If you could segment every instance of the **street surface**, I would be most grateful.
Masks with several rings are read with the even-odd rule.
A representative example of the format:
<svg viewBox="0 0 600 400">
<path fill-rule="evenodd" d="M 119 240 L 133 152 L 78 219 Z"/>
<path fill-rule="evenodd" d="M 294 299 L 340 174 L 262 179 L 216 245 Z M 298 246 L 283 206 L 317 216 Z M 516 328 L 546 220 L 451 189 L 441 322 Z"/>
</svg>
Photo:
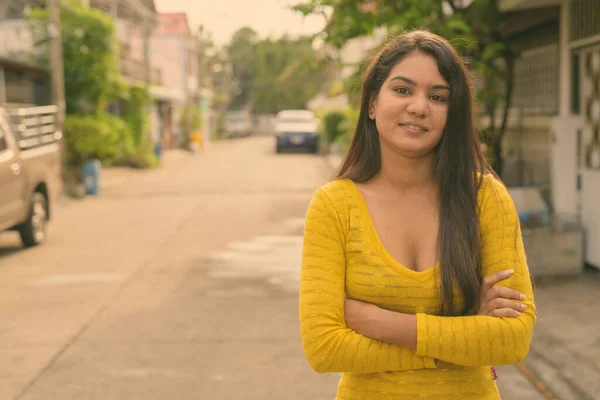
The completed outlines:
<svg viewBox="0 0 600 400">
<path fill-rule="evenodd" d="M 333 400 L 339 374 L 318 375 L 309 368 L 301 348 L 297 312 L 297 302 L 303 217 L 313 191 L 330 177 L 333 169 L 323 156 L 304 154 L 275 154 L 273 138 L 261 137 L 215 142 L 204 154 L 167 153 L 163 167 L 153 171 L 106 170 L 101 197 L 63 201 L 52 222 L 49 241 L 38 249 L 22 250 L 14 233 L 0 234 L 0 400 L 71 400 L 104 399 L 111 400 L 156 399 Z M 499 368 L 501 391 L 505 400 L 542 400 L 547 398 L 514 366 Z M 600 281 L 587 281 L 590 294 Z"/>
</svg>

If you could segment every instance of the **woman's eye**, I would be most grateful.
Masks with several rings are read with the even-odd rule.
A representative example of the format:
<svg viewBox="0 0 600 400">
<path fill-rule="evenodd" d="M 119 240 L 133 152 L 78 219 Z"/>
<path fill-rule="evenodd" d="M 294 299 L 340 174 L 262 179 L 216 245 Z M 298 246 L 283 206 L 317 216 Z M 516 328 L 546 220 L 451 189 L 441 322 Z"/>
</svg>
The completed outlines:
<svg viewBox="0 0 600 400">
<path fill-rule="evenodd" d="M 407 95 L 411 93 L 410 92 L 409 89 L 404 87 L 400 87 L 400 88 L 393 89 L 398 93 L 403 95 Z"/>
<path fill-rule="evenodd" d="M 443 96 L 439 95 L 434 95 L 430 97 L 432 98 L 431 99 L 437 102 L 444 102 L 448 100 Z"/>
</svg>

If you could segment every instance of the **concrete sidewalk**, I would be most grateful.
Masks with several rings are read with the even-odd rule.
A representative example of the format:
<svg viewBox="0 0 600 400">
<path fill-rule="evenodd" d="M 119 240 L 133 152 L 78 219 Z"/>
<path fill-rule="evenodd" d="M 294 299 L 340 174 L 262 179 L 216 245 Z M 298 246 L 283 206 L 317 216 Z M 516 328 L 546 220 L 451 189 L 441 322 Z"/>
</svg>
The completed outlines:
<svg viewBox="0 0 600 400">
<path fill-rule="evenodd" d="M 155 169 L 139 169 L 127 167 L 113 166 L 102 168 L 100 178 L 100 192 L 99 196 L 116 191 L 122 186 L 134 179 L 151 176 L 162 170 L 176 166 L 178 164 L 202 155 L 201 153 L 193 153 L 180 149 L 172 149 L 164 152 L 161 158 L 161 166 Z M 79 200 L 62 193 L 57 200 L 58 207 L 66 207 Z"/>
<path fill-rule="evenodd" d="M 600 304 L 600 272 L 591 269 L 580 276 L 568 278 L 541 278 L 536 280 L 536 302 L 538 319 L 534 333 L 534 338 L 529 355 L 524 364 L 533 378 L 552 395 L 561 400 L 600 400 L 600 314 L 597 309 Z"/>
<path fill-rule="evenodd" d="M 100 185 L 102 190 L 112 188 L 124 184 L 130 179 L 153 173 L 156 169 L 139 169 L 123 167 L 103 167 L 102 172 L 101 181 Z M 161 157 L 161 165 L 158 169 L 168 167 L 188 159 L 195 156 L 201 156 L 201 153 L 193 153 L 180 149 L 172 149 L 164 152 Z"/>
</svg>

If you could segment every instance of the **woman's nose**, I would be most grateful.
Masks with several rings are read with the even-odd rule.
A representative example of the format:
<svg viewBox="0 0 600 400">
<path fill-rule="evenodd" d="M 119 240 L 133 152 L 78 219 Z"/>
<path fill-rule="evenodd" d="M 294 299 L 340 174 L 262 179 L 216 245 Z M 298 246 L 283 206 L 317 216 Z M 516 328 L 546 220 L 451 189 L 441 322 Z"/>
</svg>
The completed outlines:
<svg viewBox="0 0 600 400">
<path fill-rule="evenodd" d="M 418 117 L 424 117 L 427 113 L 428 108 L 427 99 L 425 96 L 416 95 L 411 97 L 407 109 L 408 112 Z"/>
</svg>

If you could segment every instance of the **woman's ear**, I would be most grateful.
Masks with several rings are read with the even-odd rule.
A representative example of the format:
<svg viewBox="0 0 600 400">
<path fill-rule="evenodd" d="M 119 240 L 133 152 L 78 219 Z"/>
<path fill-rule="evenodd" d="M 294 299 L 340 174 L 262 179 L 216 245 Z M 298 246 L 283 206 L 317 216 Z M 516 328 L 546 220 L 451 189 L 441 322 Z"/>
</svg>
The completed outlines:
<svg viewBox="0 0 600 400">
<path fill-rule="evenodd" d="M 368 115 L 371 120 L 375 120 L 376 103 L 376 99 L 374 98 L 372 98 L 369 103 Z"/>
</svg>

